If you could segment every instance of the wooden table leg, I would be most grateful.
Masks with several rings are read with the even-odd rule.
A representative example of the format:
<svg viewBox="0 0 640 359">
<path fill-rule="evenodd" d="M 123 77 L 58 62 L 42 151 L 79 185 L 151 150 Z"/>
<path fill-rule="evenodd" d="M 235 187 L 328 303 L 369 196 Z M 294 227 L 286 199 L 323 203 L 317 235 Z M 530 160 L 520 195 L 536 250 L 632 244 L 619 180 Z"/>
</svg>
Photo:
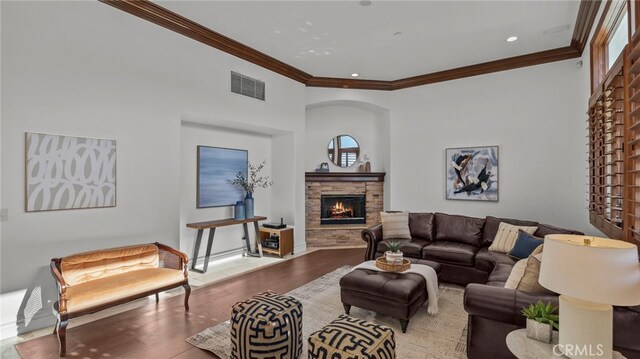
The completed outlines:
<svg viewBox="0 0 640 359">
<path fill-rule="evenodd" d="M 193 252 L 192 262 L 191 266 L 192 270 L 196 271 L 201 272 L 200 270 L 196 269 L 196 264 L 198 256 L 199 248 L 201 244 L 201 241 L 203 232 L 202 228 L 197 231 L 196 239 Z"/>
</svg>

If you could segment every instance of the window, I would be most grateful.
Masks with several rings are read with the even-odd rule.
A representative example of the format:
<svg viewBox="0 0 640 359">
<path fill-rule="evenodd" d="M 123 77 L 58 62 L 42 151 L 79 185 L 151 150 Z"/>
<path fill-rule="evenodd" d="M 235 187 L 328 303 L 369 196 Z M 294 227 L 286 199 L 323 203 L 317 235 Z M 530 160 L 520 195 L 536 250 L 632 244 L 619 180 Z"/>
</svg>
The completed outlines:
<svg viewBox="0 0 640 359">
<path fill-rule="evenodd" d="M 628 22 L 627 1 L 623 0 L 608 1 L 598 24 L 591 43 L 591 88 L 592 94 L 602 84 L 609 69 L 613 67 L 628 42 Z"/>
<path fill-rule="evenodd" d="M 625 12 L 620 22 L 613 32 L 607 44 L 607 55 L 608 59 L 607 64 L 607 70 L 610 69 L 613 64 L 622 52 L 622 51 L 628 42 L 628 14 Z"/>
</svg>

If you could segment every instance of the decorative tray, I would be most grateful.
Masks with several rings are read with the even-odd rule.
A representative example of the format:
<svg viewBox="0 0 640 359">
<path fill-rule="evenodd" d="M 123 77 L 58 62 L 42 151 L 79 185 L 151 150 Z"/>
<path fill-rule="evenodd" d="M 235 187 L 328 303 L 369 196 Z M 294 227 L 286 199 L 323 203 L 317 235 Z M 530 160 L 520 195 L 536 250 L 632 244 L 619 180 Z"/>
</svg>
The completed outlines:
<svg viewBox="0 0 640 359">
<path fill-rule="evenodd" d="M 411 262 L 407 259 L 402 259 L 402 262 L 399 260 L 394 263 L 388 263 L 385 257 L 380 257 L 376 259 L 376 267 L 382 270 L 390 272 L 402 272 L 408 270 L 411 266 Z"/>
</svg>

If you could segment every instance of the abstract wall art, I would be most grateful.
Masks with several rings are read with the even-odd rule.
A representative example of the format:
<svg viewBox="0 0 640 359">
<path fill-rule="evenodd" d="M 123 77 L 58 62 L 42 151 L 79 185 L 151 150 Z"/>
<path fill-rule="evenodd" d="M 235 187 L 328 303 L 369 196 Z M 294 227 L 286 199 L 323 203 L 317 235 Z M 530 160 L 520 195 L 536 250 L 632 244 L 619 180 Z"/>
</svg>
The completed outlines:
<svg viewBox="0 0 640 359">
<path fill-rule="evenodd" d="M 116 203 L 116 140 L 35 133 L 26 132 L 26 203 L 25 208 L 27 212 L 108 207 L 114 207 Z"/>
<path fill-rule="evenodd" d="M 498 146 L 453 148 L 446 149 L 446 199 L 459 200 L 498 201 Z"/>
<path fill-rule="evenodd" d="M 217 207 L 224 206 L 230 206 L 243 199 L 245 194 L 243 190 L 229 183 L 228 180 L 233 180 L 239 171 L 247 179 L 248 157 L 248 151 L 246 150 L 224 148 L 204 146 L 197 146 L 197 208 Z"/>
</svg>

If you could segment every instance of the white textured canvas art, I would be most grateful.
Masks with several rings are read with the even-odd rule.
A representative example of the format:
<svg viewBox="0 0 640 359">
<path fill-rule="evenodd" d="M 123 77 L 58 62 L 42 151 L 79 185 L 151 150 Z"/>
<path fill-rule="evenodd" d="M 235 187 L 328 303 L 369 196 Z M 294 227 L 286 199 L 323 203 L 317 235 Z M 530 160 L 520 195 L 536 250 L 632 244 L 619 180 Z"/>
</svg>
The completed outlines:
<svg viewBox="0 0 640 359">
<path fill-rule="evenodd" d="M 26 212 L 86 208 L 112 207 L 116 205 L 116 141 L 114 140 L 33 133 L 26 132 Z"/>
</svg>

